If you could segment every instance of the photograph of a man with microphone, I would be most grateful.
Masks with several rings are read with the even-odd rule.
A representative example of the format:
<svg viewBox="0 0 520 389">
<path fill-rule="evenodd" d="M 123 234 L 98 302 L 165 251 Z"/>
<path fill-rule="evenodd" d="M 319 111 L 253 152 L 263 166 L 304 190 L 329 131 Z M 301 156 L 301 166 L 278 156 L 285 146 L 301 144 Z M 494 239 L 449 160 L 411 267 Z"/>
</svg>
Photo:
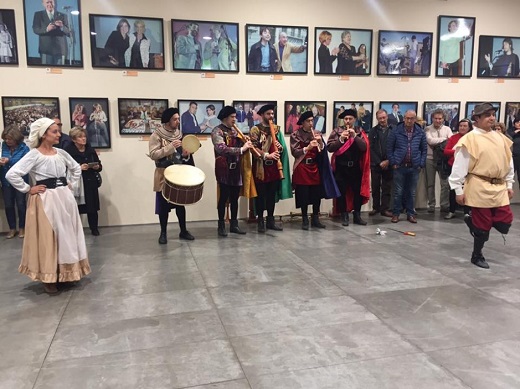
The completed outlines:
<svg viewBox="0 0 520 389">
<path fill-rule="evenodd" d="M 520 38 L 495 36 L 488 36 L 482 35 L 479 39 L 479 50 L 478 77 L 484 78 L 520 77 L 519 57 L 515 52 L 515 47 L 520 48 Z"/>
</svg>

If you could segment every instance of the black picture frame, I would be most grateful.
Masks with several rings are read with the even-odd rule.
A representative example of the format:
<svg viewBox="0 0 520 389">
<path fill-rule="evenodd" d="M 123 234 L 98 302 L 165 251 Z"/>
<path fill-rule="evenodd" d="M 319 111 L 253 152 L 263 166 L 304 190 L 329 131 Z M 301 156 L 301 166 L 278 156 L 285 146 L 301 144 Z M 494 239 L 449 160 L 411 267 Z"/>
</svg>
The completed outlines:
<svg viewBox="0 0 520 389">
<path fill-rule="evenodd" d="M 220 124 L 221 122 L 217 117 L 219 112 L 224 106 L 224 100 L 201 100 L 193 99 L 189 100 L 183 99 L 179 99 L 177 105 L 180 115 L 180 125 L 183 135 L 191 134 L 202 135 L 211 135 L 212 129 Z M 195 104 L 196 108 L 194 113 L 195 119 L 190 114 L 190 108 Z"/>
<path fill-rule="evenodd" d="M 102 68 L 161 71 L 165 70 L 164 51 L 164 26 L 163 19 L 156 18 L 116 15 L 89 14 L 89 23 L 91 47 L 91 59 L 93 68 Z M 144 28 L 144 37 L 141 41 L 140 50 L 140 55 L 132 56 L 132 46 L 136 41 L 136 31 L 139 25 Z M 124 39 L 122 37 L 128 28 L 128 32 Z"/>
<path fill-rule="evenodd" d="M 244 134 L 248 134 L 252 127 L 260 122 L 261 118 L 257 113 L 258 110 L 265 105 L 273 105 L 276 107 L 277 103 L 276 101 L 260 100 L 233 100 L 232 105 L 237 111 L 237 120 L 236 125 Z M 275 116 L 274 119 L 274 123 L 277 123 L 277 108 L 274 112 Z"/>
<path fill-rule="evenodd" d="M 59 9 L 54 8 L 53 16 L 51 20 L 41 1 L 23 0 L 27 66 L 33 66 L 70 68 L 83 68 L 81 12 L 80 0 L 60 0 Z M 51 31 L 46 31 L 51 28 Z"/>
<path fill-rule="evenodd" d="M 19 65 L 18 52 L 18 43 L 16 33 L 15 12 L 11 9 L 0 9 L 0 66 Z"/>
<path fill-rule="evenodd" d="M 327 75 L 338 75 L 367 76 L 371 74 L 373 30 L 349 28 L 315 27 L 315 34 L 314 74 Z M 364 48 L 365 59 L 353 59 L 360 57 L 363 44 Z M 354 48 L 353 52 L 349 47 Z M 328 48 L 332 46 L 332 50 Z"/>
<path fill-rule="evenodd" d="M 450 100 L 450 102 L 446 101 L 440 102 L 427 101 L 423 103 L 423 107 L 422 116 L 427 126 L 428 125 L 432 124 L 431 115 L 436 109 L 443 109 L 445 116 L 445 125 L 450 127 L 453 131 L 457 131 L 457 126 L 458 122 L 462 119 L 460 116 L 460 108 L 461 104 L 460 101 L 455 102 Z"/>
<path fill-rule="evenodd" d="M 439 15 L 438 19 L 437 36 L 436 77 L 464 78 L 469 78 L 472 76 L 474 48 L 475 27 L 476 21 L 475 17 Z M 459 46 L 457 49 L 457 42 Z M 448 62 L 453 60 L 455 62 Z"/>
<path fill-rule="evenodd" d="M 87 140 L 93 148 L 100 149 L 106 149 L 111 148 L 111 139 L 109 102 L 108 98 L 78 97 L 69 97 L 69 107 L 71 127 L 82 127 L 87 133 Z"/>
<path fill-rule="evenodd" d="M 357 114 L 357 119 L 355 125 L 361 127 L 367 134 L 373 126 L 373 119 L 375 115 L 374 108 L 374 101 L 334 101 L 333 106 L 333 115 L 334 121 L 333 128 L 343 127 L 342 119 L 338 119 L 338 115 L 346 109 L 352 109 L 356 110 Z"/>
<path fill-rule="evenodd" d="M 290 100 L 284 102 L 284 134 L 289 135 L 293 132 L 297 131 L 301 126 L 297 124 L 300 115 L 304 112 L 309 111 L 313 111 L 314 107 L 317 110 L 314 116 L 314 130 L 319 131 L 324 134 L 327 128 L 326 116 L 327 108 L 327 101 L 312 101 Z"/>
<path fill-rule="evenodd" d="M 13 125 L 17 127 L 26 138 L 29 134 L 30 130 L 30 125 L 36 120 L 45 117 L 51 118 L 60 117 L 60 112 L 59 97 L 30 97 L 8 96 L 2 96 L 2 107 L 4 128 L 7 128 Z"/>
<path fill-rule="evenodd" d="M 418 101 L 381 101 L 378 108 L 387 110 L 388 116 L 388 124 L 394 126 L 403 121 L 405 112 L 409 110 L 414 110 L 417 114 L 418 105 Z M 397 105 L 397 115 L 394 114 L 394 105 Z"/>
<path fill-rule="evenodd" d="M 520 64 L 518 55 L 514 51 L 514 47 L 520 48 L 520 37 L 482 35 L 479 37 L 478 58 L 478 63 L 477 78 L 497 78 L 520 79 Z"/>
<path fill-rule="evenodd" d="M 183 71 L 233 73 L 239 73 L 239 27 L 238 23 L 215 21 L 208 21 L 177 19 L 171 19 L 172 49 L 172 62 L 174 71 Z"/>
<path fill-rule="evenodd" d="M 168 99 L 140 98 L 118 98 L 118 110 L 119 132 L 122 135 L 135 135 L 152 134 L 158 126 L 162 126 L 161 121 L 162 113 L 169 107 L 169 103 Z"/>
<path fill-rule="evenodd" d="M 245 28 L 246 46 L 246 73 L 267 74 L 281 73 L 286 74 L 308 74 L 308 40 L 309 28 L 304 26 L 268 25 L 250 24 L 246 24 Z M 267 66 L 263 68 L 261 62 L 260 42 L 263 32 L 267 29 L 269 32 L 269 36 L 265 36 L 268 40 L 270 47 L 270 60 Z M 292 46 L 285 46 L 284 57 L 286 52 L 288 57 L 285 61 L 279 59 L 279 51 L 276 47 L 279 41 L 281 32 L 288 36 L 287 44 Z"/>
<path fill-rule="evenodd" d="M 472 102 L 468 101 L 467 103 L 466 101 L 465 114 L 465 118 L 472 120 L 472 114 L 474 109 L 476 105 L 484 103 L 482 101 L 476 102 L 472 101 Z M 498 108 L 498 109 L 495 114 L 497 123 L 499 121 L 501 110 L 500 112 L 501 107 L 501 103 L 497 101 L 493 101 L 495 102 L 490 102 L 493 106 Z"/>
<path fill-rule="evenodd" d="M 504 115 L 504 122 L 506 126 L 507 130 L 514 131 L 514 118 L 520 116 L 520 102 L 506 102 L 505 104 Z"/>
<path fill-rule="evenodd" d="M 406 31 L 396 30 L 380 30 L 378 34 L 378 52 L 377 75 L 382 76 L 428 77 L 431 73 L 431 44 L 433 37 L 433 33 L 429 32 Z"/>
</svg>

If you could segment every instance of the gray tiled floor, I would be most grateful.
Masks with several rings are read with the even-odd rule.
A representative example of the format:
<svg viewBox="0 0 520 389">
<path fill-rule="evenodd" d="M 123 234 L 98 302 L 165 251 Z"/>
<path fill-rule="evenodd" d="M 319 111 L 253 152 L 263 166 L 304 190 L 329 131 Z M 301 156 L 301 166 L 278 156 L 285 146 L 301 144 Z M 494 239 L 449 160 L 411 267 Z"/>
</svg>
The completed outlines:
<svg viewBox="0 0 520 389">
<path fill-rule="evenodd" d="M 417 226 L 404 221 L 396 225 L 381 217 L 370 218 L 368 226 L 343 227 L 336 221 L 326 219 L 327 230 L 301 231 L 299 220 L 284 222 L 284 232 L 257 233 L 254 225 L 246 226 L 248 235 L 217 238 L 215 222 L 188 223 L 197 240 L 190 242 L 177 240 L 177 224 L 170 224 L 170 242 L 165 246 L 157 245 L 157 225 L 102 228 L 100 237 L 87 236 L 93 274 L 55 297 L 45 295 L 41 286 L 16 273 L 22 241 L 0 237 L 0 389 L 86 388 L 301 389 L 364 388 L 520 388 L 520 222 L 515 221 L 505 245 L 501 235 L 494 232 L 484 251 L 492 269 L 482 270 L 470 265 L 471 239 L 460 217 L 445 222 L 440 215 L 420 212 Z M 417 237 L 406 236 L 389 228 L 417 231 Z M 376 226 L 388 231 L 386 236 L 376 235 Z"/>
</svg>

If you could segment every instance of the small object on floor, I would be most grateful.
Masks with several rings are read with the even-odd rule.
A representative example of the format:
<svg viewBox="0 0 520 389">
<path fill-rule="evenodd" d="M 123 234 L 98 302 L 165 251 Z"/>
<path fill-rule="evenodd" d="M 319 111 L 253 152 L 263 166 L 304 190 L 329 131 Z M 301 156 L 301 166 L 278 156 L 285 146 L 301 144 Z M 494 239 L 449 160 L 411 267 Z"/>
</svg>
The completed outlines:
<svg viewBox="0 0 520 389">
<path fill-rule="evenodd" d="M 193 241 L 195 239 L 188 230 L 184 230 L 186 231 L 181 231 L 179 234 L 179 238 L 185 240 Z"/>
<path fill-rule="evenodd" d="M 471 258 L 471 263 L 472 263 L 477 266 L 484 269 L 489 269 L 489 265 L 482 254 L 478 254 L 478 255 L 473 254 Z"/>
<path fill-rule="evenodd" d="M 449 212 L 445 217 L 444 215 L 444 219 L 448 220 L 454 218 L 456 216 L 454 212 Z"/>
<path fill-rule="evenodd" d="M 382 230 L 379 228 L 377 228 L 376 231 L 376 235 L 385 236 L 386 236 L 387 231 Z"/>
<path fill-rule="evenodd" d="M 18 238 L 23 238 L 25 237 L 25 233 L 24 228 L 20 228 L 18 236 L 20 237 Z"/>
<path fill-rule="evenodd" d="M 99 230 L 98 229 L 94 229 L 91 231 L 93 236 L 99 236 L 100 234 Z"/>
<path fill-rule="evenodd" d="M 435 211 L 435 207 L 429 207 L 427 211 L 429 213 L 434 213 Z"/>
<path fill-rule="evenodd" d="M 6 237 L 6 239 L 11 239 L 15 237 L 17 232 L 16 230 L 10 230 Z"/>
<path fill-rule="evenodd" d="M 57 284 L 55 283 L 45 283 L 43 284 L 45 292 L 52 295 L 58 293 Z"/>
<path fill-rule="evenodd" d="M 416 233 L 409 231 L 403 231 L 396 229 L 388 227 L 386 227 L 390 230 L 395 232 L 402 233 L 404 235 L 415 237 L 416 235 Z"/>
</svg>

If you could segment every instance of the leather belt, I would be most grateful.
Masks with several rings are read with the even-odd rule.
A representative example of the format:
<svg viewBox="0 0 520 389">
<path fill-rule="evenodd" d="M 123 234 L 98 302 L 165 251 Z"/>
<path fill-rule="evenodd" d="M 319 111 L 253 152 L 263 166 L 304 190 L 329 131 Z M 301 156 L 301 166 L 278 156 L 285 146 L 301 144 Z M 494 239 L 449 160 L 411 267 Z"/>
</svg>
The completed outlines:
<svg viewBox="0 0 520 389">
<path fill-rule="evenodd" d="M 237 168 L 237 163 L 235 162 L 231 162 L 230 164 L 229 162 L 228 168 L 231 170 L 233 170 Z"/>
<path fill-rule="evenodd" d="M 505 183 L 505 180 L 502 178 L 494 178 L 483 176 L 473 173 L 469 173 L 469 174 L 477 177 L 494 185 L 501 185 Z"/>
<path fill-rule="evenodd" d="M 275 161 L 273 160 L 264 160 L 264 164 L 267 166 L 273 165 Z"/>
<path fill-rule="evenodd" d="M 43 180 L 38 181 L 37 180 L 36 185 L 45 185 L 47 189 L 55 189 L 56 187 L 65 186 L 67 185 L 67 181 L 65 177 L 59 177 L 57 178 L 51 178 Z"/>
</svg>

